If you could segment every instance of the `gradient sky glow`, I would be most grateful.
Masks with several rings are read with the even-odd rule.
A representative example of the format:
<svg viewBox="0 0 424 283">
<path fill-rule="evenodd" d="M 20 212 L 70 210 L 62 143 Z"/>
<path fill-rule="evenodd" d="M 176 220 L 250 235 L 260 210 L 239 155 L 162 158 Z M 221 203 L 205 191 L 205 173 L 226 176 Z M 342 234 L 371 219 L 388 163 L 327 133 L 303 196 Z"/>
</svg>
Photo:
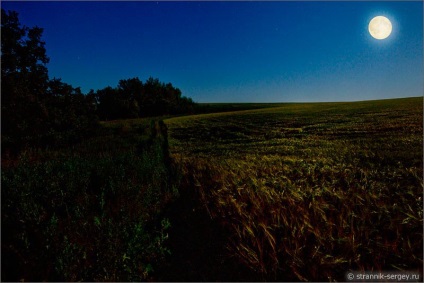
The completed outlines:
<svg viewBox="0 0 424 283">
<path fill-rule="evenodd" d="M 151 76 L 180 88 L 185 96 L 192 97 L 195 102 L 261 102 L 350 101 L 415 96 L 423 96 L 423 2 L 191 2 L 9 2 L 1 1 L 2 9 L 18 11 L 21 24 L 31 27 L 36 26 L 44 28 L 43 36 L 50 62 L 47 66 L 51 78 L 56 77 L 86 92 L 110 86 L 115 87 L 120 79 L 138 77 L 143 81 Z M 375 40 L 368 32 L 368 22 L 376 15 L 383 15 L 391 20 L 393 27 L 392 33 L 386 40 Z"/>
</svg>

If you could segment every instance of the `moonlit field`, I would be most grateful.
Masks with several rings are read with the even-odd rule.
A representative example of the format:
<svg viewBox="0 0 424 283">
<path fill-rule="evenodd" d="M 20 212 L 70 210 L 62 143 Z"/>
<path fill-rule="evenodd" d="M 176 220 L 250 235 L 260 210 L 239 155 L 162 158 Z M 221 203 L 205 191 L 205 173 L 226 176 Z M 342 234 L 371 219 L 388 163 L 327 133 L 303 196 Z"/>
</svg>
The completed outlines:
<svg viewBox="0 0 424 283">
<path fill-rule="evenodd" d="M 210 215 L 228 229 L 231 236 L 227 244 L 230 251 L 267 280 L 288 281 L 304 280 L 323 281 L 332 280 L 343 281 L 346 270 L 370 270 L 377 267 L 382 270 L 420 269 L 422 254 L 422 124 L 423 98 L 349 103 L 287 104 L 265 109 L 174 118 L 165 121 L 169 128 L 170 148 L 173 157 L 180 165 Z"/>
<path fill-rule="evenodd" d="M 176 282 L 302 282 L 423 282 L 423 94 L 423 1 L 163 1 L 1 1 L 1 280 L 11 282 L 39 281 L 128 282 L 153 281 Z"/>
</svg>

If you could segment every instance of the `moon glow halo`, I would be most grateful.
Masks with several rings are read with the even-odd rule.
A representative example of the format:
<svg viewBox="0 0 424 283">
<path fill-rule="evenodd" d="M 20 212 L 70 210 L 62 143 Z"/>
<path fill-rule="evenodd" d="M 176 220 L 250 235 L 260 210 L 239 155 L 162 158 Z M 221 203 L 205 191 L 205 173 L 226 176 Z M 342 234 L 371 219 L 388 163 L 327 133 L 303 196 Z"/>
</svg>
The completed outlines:
<svg viewBox="0 0 424 283">
<path fill-rule="evenodd" d="M 370 29 L 369 30 L 370 35 L 376 39 L 381 40 L 386 38 L 391 34 L 392 30 L 392 25 L 389 19 L 383 16 L 376 16 L 370 21 L 368 29 Z"/>
</svg>

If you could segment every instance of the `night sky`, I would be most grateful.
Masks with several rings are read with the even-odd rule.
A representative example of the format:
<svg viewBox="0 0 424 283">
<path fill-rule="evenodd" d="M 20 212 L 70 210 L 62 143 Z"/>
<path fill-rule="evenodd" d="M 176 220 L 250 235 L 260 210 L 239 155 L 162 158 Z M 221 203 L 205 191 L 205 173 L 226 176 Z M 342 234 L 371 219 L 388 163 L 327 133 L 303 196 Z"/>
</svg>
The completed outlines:
<svg viewBox="0 0 424 283">
<path fill-rule="evenodd" d="M 182 93 L 197 102 L 279 102 L 352 101 L 415 96 L 423 96 L 423 2 L 182 2 L 2 2 L 2 9 L 18 11 L 21 24 L 29 27 L 38 26 L 44 28 L 43 36 L 50 62 L 47 66 L 50 78 L 56 77 L 86 92 L 110 86 L 115 87 L 120 79 L 139 77 L 143 82 L 151 76 L 165 83 L 169 82 L 181 89 Z M 368 31 L 368 22 L 376 15 L 386 16 L 393 24 L 393 32 L 386 40 L 377 40 L 371 37 Z"/>
</svg>

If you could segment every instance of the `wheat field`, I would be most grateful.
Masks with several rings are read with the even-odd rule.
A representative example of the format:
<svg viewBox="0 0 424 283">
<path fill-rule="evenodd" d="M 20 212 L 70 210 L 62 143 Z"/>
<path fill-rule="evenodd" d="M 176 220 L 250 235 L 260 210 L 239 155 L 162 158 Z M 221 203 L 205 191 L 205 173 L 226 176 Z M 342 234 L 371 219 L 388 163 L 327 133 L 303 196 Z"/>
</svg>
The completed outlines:
<svg viewBox="0 0 424 283">
<path fill-rule="evenodd" d="M 289 103 L 270 108 L 179 117 L 164 120 L 168 128 L 171 157 L 184 173 L 183 181 L 196 195 L 213 220 L 217 221 L 231 234 L 226 245 L 228 252 L 260 275 L 263 280 L 305 280 L 344 281 L 346 272 L 352 270 L 412 270 L 422 272 L 423 259 L 423 97 L 359 102 L 327 103 Z"/>
</svg>

